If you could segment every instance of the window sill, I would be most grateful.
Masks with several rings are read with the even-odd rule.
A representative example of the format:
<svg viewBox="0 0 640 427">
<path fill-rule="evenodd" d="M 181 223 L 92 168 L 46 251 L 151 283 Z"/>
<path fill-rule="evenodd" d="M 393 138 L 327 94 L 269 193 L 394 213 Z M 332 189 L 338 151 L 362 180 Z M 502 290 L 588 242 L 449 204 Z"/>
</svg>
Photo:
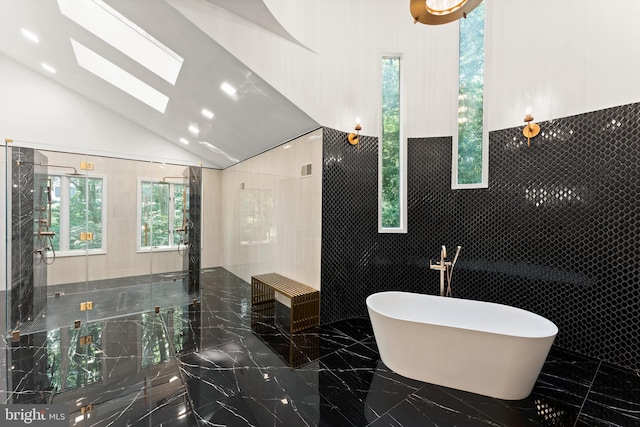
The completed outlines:
<svg viewBox="0 0 640 427">
<path fill-rule="evenodd" d="M 165 246 L 149 248 L 138 248 L 136 252 L 142 254 L 147 253 L 168 252 L 176 252 L 180 249 L 182 252 L 184 249 L 189 247 L 183 245 L 179 248 L 178 246 L 173 246 L 169 247 Z"/>
<path fill-rule="evenodd" d="M 75 257 L 87 256 L 98 255 L 105 255 L 108 253 L 104 250 L 100 249 L 93 249 L 87 251 L 83 250 L 67 251 L 56 251 L 55 256 L 56 258 Z M 53 259 L 53 254 L 49 251 L 46 256 L 47 259 Z"/>
</svg>

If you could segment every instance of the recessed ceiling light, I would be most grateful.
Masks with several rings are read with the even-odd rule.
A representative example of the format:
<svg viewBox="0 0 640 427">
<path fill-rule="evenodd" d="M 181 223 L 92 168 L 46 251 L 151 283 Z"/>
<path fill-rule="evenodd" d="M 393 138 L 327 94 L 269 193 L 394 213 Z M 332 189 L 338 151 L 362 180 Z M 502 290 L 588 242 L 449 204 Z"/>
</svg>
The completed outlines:
<svg viewBox="0 0 640 427">
<path fill-rule="evenodd" d="M 221 89 L 230 96 L 231 96 L 235 95 L 236 91 L 236 89 L 228 83 L 225 82 L 221 85 Z"/>
<path fill-rule="evenodd" d="M 82 67 L 148 105 L 160 112 L 164 114 L 169 99 L 167 96 L 130 74 L 124 70 L 73 39 L 71 39 L 72 45 L 78 64 Z"/>
<path fill-rule="evenodd" d="M 25 38 L 26 38 L 35 43 L 39 43 L 39 38 L 35 34 L 28 30 L 24 28 L 21 28 L 21 32 Z"/>
<path fill-rule="evenodd" d="M 41 66 L 47 71 L 53 74 L 57 73 L 56 72 L 56 71 L 53 67 L 48 64 L 44 63 L 42 63 Z"/>
<path fill-rule="evenodd" d="M 200 131 L 199 130 L 196 126 L 192 125 L 191 124 L 188 128 L 189 131 L 195 135 L 198 135 Z"/>
<path fill-rule="evenodd" d="M 179 141 L 184 144 L 187 145 L 189 144 L 189 141 L 188 140 L 184 138 L 180 138 Z"/>
<path fill-rule="evenodd" d="M 58 5 L 61 13 L 104 41 L 150 70 L 170 83 L 175 84 L 184 59 L 138 26 L 101 0 L 84 1 L 70 0 L 58 0 Z"/>
<path fill-rule="evenodd" d="M 205 117 L 209 119 L 211 119 L 214 117 L 214 113 L 209 110 L 205 108 L 204 107 L 201 111 L 201 114 Z"/>
</svg>

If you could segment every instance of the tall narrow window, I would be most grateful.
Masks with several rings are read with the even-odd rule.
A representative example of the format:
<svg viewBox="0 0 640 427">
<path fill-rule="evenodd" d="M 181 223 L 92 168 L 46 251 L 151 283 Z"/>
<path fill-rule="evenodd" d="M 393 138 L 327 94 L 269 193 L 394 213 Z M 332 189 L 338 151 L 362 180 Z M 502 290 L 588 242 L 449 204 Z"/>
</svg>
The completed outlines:
<svg viewBox="0 0 640 427">
<path fill-rule="evenodd" d="M 487 153 L 484 135 L 483 116 L 484 70 L 484 26 L 485 8 L 483 2 L 464 19 L 460 19 L 459 65 L 458 128 L 457 157 L 454 161 L 454 171 L 457 171 L 454 187 L 485 187 L 487 183 L 486 159 Z"/>
<path fill-rule="evenodd" d="M 379 151 L 380 185 L 380 218 L 379 223 L 381 232 L 405 232 L 406 209 L 404 183 L 406 145 L 403 140 L 401 113 L 401 58 L 397 56 L 384 56 L 382 60 L 381 121 L 382 125 L 381 134 L 381 142 Z"/>
<path fill-rule="evenodd" d="M 143 250 L 153 248 L 175 249 L 185 240 L 187 231 L 186 221 L 188 216 L 189 200 L 189 189 L 187 185 L 163 182 L 141 181 L 139 188 L 140 194 L 139 198 L 140 202 L 139 211 L 140 224 L 139 231 L 139 248 Z"/>
</svg>

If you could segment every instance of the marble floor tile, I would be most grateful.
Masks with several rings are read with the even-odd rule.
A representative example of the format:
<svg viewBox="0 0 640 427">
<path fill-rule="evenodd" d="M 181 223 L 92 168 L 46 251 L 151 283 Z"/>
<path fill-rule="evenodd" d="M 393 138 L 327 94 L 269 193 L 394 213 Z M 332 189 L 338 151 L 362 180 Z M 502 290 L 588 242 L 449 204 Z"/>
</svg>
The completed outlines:
<svg viewBox="0 0 640 427">
<path fill-rule="evenodd" d="M 631 376 L 628 372 L 602 362 L 578 419 L 582 425 L 601 426 L 640 427 L 640 373 Z"/>
<path fill-rule="evenodd" d="M 497 426 L 501 427 L 566 426 L 599 426 L 640 427 L 640 377 L 636 374 L 553 346 L 531 395 L 519 401 L 500 400 L 409 379 L 394 373 L 381 361 L 369 318 L 358 318 L 322 325 L 292 335 L 286 331 L 286 310 L 252 327 L 250 285 L 221 267 L 202 271 L 200 294 L 175 293 L 171 277 L 156 277 L 157 283 L 146 285 L 161 302 L 157 314 L 140 289 L 150 278 L 131 278 L 104 282 L 101 291 L 92 294 L 96 300 L 112 297 L 103 306 L 111 309 L 96 312 L 77 329 L 70 323 L 74 315 L 63 312 L 44 329 L 12 341 L 9 336 L 2 342 L 2 378 L 7 378 L 0 386 L 7 404 L 62 403 L 69 405 L 70 426 L 316 426 L 357 427 L 364 426 Z M 64 311 L 64 300 L 60 299 L 48 307 Z M 72 284 L 66 288 L 69 296 L 82 287 Z M 79 410 L 91 404 L 90 419 Z"/>
</svg>

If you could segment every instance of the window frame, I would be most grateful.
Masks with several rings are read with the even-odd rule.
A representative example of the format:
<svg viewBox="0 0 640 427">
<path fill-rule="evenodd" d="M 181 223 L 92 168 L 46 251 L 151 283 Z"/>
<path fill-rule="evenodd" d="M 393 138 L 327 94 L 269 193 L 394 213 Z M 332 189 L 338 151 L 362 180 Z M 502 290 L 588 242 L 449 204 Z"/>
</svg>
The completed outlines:
<svg viewBox="0 0 640 427">
<path fill-rule="evenodd" d="M 139 177 L 137 180 L 137 196 L 136 237 L 136 253 L 164 252 L 175 251 L 179 250 L 180 245 L 175 243 L 175 238 L 176 230 L 174 229 L 175 221 L 175 193 L 174 186 L 179 185 L 189 188 L 189 184 L 184 184 L 169 182 L 162 182 L 162 180 L 150 178 Z M 142 246 L 141 242 L 142 238 L 142 187 L 143 183 L 161 184 L 169 186 L 169 211 L 168 215 L 169 235 L 169 240 L 170 244 L 165 246 Z M 187 202 L 189 201 L 189 197 L 187 197 Z"/>
<path fill-rule="evenodd" d="M 102 255 L 107 254 L 107 238 L 108 234 L 107 225 L 108 188 L 107 183 L 107 176 L 101 174 L 87 173 L 82 175 L 73 176 L 65 174 L 48 174 L 47 178 L 56 177 L 60 177 L 60 202 L 59 223 L 60 227 L 58 233 L 60 248 L 55 251 L 55 257 L 68 257 L 92 255 Z M 71 178 L 102 179 L 102 216 L 101 220 L 102 228 L 102 233 L 101 248 L 70 249 L 70 236 L 70 182 Z M 47 250 L 46 254 L 47 258 L 53 258 L 54 254 Z M 63 237 L 65 237 L 65 245 L 63 249 Z M 64 181 L 67 185 L 62 185 Z M 62 200 L 66 200 L 65 204 Z"/>
<path fill-rule="evenodd" d="M 459 127 L 458 120 L 460 117 L 458 110 L 459 100 L 456 109 L 456 125 L 452 143 L 452 162 L 451 189 L 473 189 L 488 188 L 489 184 L 489 143 L 488 120 L 488 115 L 485 108 L 487 104 L 486 100 L 487 88 L 486 84 L 487 82 L 486 76 L 488 52 L 487 37 L 487 32 L 490 27 L 485 2 L 480 5 L 484 8 L 484 32 L 483 45 L 484 49 L 483 68 L 483 107 L 482 128 L 481 167 L 482 169 L 480 182 L 474 183 L 458 183 L 459 162 L 458 158 L 459 138 Z M 458 20 L 458 81 L 456 95 L 457 100 L 460 95 L 460 25 L 460 20 Z"/>
<path fill-rule="evenodd" d="M 399 52 L 394 52 L 384 51 L 379 54 L 380 65 L 378 69 L 378 80 L 379 84 L 378 99 L 378 105 L 379 119 L 378 130 L 379 134 L 378 141 L 378 233 L 408 233 L 407 220 L 407 139 L 405 135 L 406 123 L 406 99 L 405 92 L 406 70 L 407 66 L 406 61 L 406 54 Z M 399 129 L 399 175 L 400 187 L 399 191 L 400 219 L 400 223 L 399 227 L 383 227 L 383 193 L 382 189 L 383 179 L 383 153 L 382 146 L 383 130 L 382 107 L 383 103 L 382 86 L 382 60 L 386 58 L 395 58 L 399 60 L 399 106 L 400 110 Z"/>
</svg>

